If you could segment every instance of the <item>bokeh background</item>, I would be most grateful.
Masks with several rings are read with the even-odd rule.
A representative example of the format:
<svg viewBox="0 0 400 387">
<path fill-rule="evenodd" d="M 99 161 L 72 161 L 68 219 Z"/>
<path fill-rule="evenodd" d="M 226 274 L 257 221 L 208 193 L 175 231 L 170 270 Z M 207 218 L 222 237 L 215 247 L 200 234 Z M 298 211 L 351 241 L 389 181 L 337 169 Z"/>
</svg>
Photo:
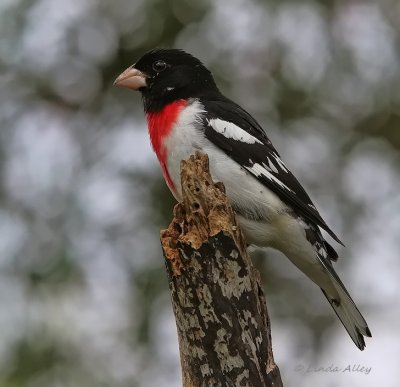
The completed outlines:
<svg viewBox="0 0 400 387">
<path fill-rule="evenodd" d="M 113 79 L 147 50 L 157 46 L 180 47 L 198 56 L 212 70 L 222 90 L 252 113 L 261 123 L 286 162 L 311 195 L 326 220 L 345 242 L 347 248 L 336 247 L 342 257 L 335 266 L 367 319 L 374 336 L 363 353 L 356 349 L 320 292 L 279 253 L 254 251 L 253 257 L 263 276 L 272 324 L 274 353 L 286 386 L 398 386 L 400 347 L 400 280 L 400 4 L 399 0 L 359 1 L 154 0 L 0 0 L 0 386 L 5 387 L 115 387 L 180 386 L 180 373 L 176 332 L 159 240 L 159 229 L 168 225 L 174 201 L 165 186 L 149 143 L 139 94 L 112 87 Z M 360 367 L 371 368 L 367 375 Z"/>
</svg>

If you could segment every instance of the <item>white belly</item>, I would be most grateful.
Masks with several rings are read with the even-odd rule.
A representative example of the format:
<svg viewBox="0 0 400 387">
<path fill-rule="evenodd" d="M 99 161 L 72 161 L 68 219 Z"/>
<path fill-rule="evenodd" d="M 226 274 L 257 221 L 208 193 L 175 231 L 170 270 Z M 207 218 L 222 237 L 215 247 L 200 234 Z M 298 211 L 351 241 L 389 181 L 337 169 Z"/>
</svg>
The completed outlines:
<svg viewBox="0 0 400 387">
<path fill-rule="evenodd" d="M 225 186 L 227 195 L 237 212 L 237 218 L 247 242 L 262 247 L 271 247 L 281 251 L 302 271 L 307 275 L 319 286 L 325 289 L 330 294 L 334 292 L 330 278 L 324 270 L 319 261 L 317 253 L 307 239 L 304 228 L 298 220 L 290 214 L 286 205 L 271 191 L 247 171 L 204 137 L 201 126 L 201 116 L 204 112 L 202 106 L 197 100 L 186 106 L 180 114 L 180 118 L 173 127 L 165 142 L 167 157 L 167 168 L 171 179 L 175 187 L 174 195 L 178 202 L 182 200 L 180 177 L 180 163 L 197 151 L 208 154 L 211 176 L 215 182 L 223 182 Z M 253 214 L 258 215 L 258 219 L 247 215 L 246 209 Z"/>
<path fill-rule="evenodd" d="M 209 159 L 211 176 L 215 182 L 223 182 L 225 186 L 227 195 L 231 202 L 236 208 L 247 209 L 257 213 L 262 218 L 266 220 L 261 230 L 253 230 L 255 222 L 241 222 L 242 216 L 238 218 L 248 239 L 248 242 L 266 246 L 271 244 L 277 231 L 274 226 L 274 218 L 281 215 L 286 206 L 277 196 L 262 184 L 258 180 L 209 141 L 203 137 L 200 126 L 196 128 L 195 117 L 200 117 L 203 112 L 201 105 L 197 100 L 186 106 L 180 116 L 180 120 L 175 124 L 165 142 L 167 153 L 167 166 L 169 174 L 175 186 L 174 197 L 181 202 L 180 161 L 186 159 L 197 151 L 208 154 Z"/>
</svg>

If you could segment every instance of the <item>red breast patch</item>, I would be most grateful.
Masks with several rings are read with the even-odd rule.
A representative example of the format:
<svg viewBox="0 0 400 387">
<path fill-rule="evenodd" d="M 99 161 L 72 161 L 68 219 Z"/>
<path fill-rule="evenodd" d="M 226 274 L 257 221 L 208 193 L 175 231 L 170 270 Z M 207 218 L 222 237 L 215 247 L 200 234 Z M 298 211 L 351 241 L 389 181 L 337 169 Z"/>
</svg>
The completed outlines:
<svg viewBox="0 0 400 387">
<path fill-rule="evenodd" d="M 176 122 L 181 109 L 185 106 L 186 100 L 181 100 L 175 101 L 165 106 L 161 111 L 154 113 L 148 113 L 147 116 L 148 127 L 152 146 L 159 160 L 164 177 L 170 189 L 174 192 L 175 187 L 167 169 L 167 156 L 164 144 L 164 139 L 170 132 L 173 126 Z"/>
</svg>

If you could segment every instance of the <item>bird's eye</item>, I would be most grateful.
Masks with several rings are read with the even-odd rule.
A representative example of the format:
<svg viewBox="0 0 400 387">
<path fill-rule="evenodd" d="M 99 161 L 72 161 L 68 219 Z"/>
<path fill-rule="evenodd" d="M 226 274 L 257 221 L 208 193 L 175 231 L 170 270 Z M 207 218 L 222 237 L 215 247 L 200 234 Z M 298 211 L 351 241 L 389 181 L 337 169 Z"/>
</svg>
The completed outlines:
<svg viewBox="0 0 400 387">
<path fill-rule="evenodd" d="M 166 69 L 167 65 L 165 61 L 161 60 L 158 60 L 154 62 L 152 66 L 153 70 L 157 72 L 160 72 Z"/>
</svg>

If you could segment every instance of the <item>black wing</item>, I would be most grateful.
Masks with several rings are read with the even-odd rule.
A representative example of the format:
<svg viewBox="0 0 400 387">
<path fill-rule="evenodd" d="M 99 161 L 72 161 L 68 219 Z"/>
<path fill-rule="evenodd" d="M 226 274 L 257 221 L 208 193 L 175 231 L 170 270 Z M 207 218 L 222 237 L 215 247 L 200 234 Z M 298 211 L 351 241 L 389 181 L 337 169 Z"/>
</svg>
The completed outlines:
<svg viewBox="0 0 400 387">
<path fill-rule="evenodd" d="M 203 118 L 203 125 L 206 137 L 235 161 L 248 171 L 273 192 L 298 215 L 319 226 L 323 229 L 338 243 L 343 244 L 322 218 L 306 192 L 295 177 L 286 167 L 263 130 L 253 117 L 235 103 L 227 99 L 221 98 L 215 100 L 201 99 L 207 113 Z"/>
</svg>

